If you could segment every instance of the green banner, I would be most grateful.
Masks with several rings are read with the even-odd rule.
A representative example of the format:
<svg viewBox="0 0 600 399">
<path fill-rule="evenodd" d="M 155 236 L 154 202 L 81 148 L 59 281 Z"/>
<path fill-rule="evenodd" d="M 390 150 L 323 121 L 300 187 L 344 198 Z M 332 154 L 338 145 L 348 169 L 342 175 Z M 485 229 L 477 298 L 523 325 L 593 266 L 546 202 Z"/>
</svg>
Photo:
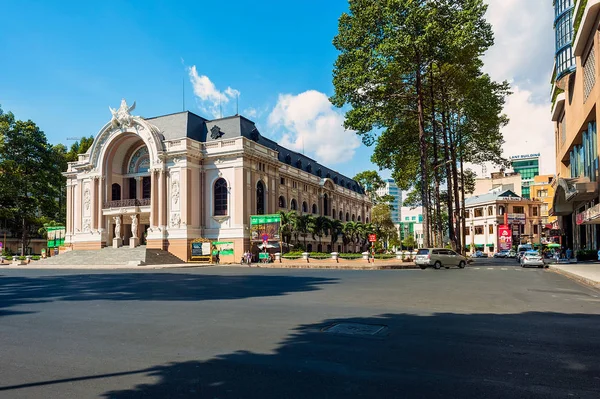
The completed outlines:
<svg viewBox="0 0 600 399">
<path fill-rule="evenodd" d="M 55 248 L 60 246 L 64 246 L 66 234 L 66 230 L 65 226 L 54 226 L 52 227 L 46 227 L 48 243 L 47 244 L 48 248 Z"/>
<path fill-rule="evenodd" d="M 234 255 L 234 242 L 216 241 L 211 243 L 213 248 L 212 252 L 213 253 L 211 254 L 216 255 L 218 250 L 218 252 L 220 256 L 229 255 Z"/>
<path fill-rule="evenodd" d="M 280 214 L 270 214 L 266 215 L 254 215 L 250 216 L 250 222 L 251 226 L 256 225 L 270 224 L 275 223 L 279 223 L 281 222 L 281 218 Z"/>
</svg>

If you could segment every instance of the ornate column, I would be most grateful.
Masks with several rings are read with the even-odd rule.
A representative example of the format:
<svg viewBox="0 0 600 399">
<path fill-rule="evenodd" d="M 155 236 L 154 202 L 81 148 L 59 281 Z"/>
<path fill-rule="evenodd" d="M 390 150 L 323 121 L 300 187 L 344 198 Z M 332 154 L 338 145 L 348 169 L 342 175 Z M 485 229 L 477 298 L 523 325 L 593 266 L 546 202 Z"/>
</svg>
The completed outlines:
<svg viewBox="0 0 600 399">
<path fill-rule="evenodd" d="M 150 173 L 151 182 L 150 193 L 151 202 L 150 223 L 151 228 L 158 227 L 158 202 L 157 187 L 158 183 L 157 174 L 157 170 L 153 169 Z"/>
<path fill-rule="evenodd" d="M 73 217 L 74 213 L 73 212 L 74 208 L 73 201 L 73 192 L 72 179 L 68 178 L 67 180 L 65 190 L 66 188 L 66 242 L 73 242 L 71 237 L 73 233 Z"/>
<path fill-rule="evenodd" d="M 188 204 L 188 200 L 191 188 L 191 185 L 188 184 L 188 177 L 190 171 L 184 167 L 180 169 L 179 180 L 177 183 L 171 183 L 173 187 L 171 188 L 174 190 L 173 195 L 177 194 L 179 196 L 181 221 L 182 225 L 186 226 L 191 224 L 191 215 L 189 215 Z"/>
<path fill-rule="evenodd" d="M 91 200 L 90 221 L 91 230 L 97 230 L 97 225 L 98 203 L 98 199 L 96 186 L 97 182 L 97 176 L 93 176 L 90 181 L 90 196 Z"/>
<path fill-rule="evenodd" d="M 166 174 L 164 169 L 159 169 L 158 184 L 158 225 L 162 228 L 167 225 L 166 216 Z"/>
<path fill-rule="evenodd" d="M 102 176 L 97 178 L 97 193 L 98 201 L 97 224 L 97 228 L 99 231 L 103 231 L 105 227 L 103 212 L 104 203 L 106 199 L 106 192 L 105 187 L 106 181 L 104 176 Z"/>
</svg>

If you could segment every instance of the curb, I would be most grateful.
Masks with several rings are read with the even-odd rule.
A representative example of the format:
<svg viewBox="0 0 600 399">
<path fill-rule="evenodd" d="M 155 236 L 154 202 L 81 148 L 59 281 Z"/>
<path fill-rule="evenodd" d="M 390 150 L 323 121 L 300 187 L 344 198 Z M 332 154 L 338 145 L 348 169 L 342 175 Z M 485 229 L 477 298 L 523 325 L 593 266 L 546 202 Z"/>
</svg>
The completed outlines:
<svg viewBox="0 0 600 399">
<path fill-rule="evenodd" d="M 549 265 L 547 269 L 555 273 L 563 275 L 573 280 L 577 281 L 593 288 L 600 288 L 600 282 L 597 282 L 594 280 L 589 279 L 571 272 L 566 271 L 562 269 Z"/>
</svg>

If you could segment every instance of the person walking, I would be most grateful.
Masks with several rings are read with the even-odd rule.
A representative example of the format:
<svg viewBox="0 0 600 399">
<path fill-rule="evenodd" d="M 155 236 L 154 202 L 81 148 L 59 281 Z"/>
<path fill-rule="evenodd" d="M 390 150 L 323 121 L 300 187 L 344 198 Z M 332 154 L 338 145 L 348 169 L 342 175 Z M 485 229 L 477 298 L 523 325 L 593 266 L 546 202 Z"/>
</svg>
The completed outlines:
<svg viewBox="0 0 600 399">
<path fill-rule="evenodd" d="M 220 264 L 220 252 L 221 251 L 217 250 L 215 256 L 215 262 L 217 265 Z"/>
<path fill-rule="evenodd" d="M 566 256 L 567 260 L 570 260 L 572 255 L 572 251 L 569 247 L 566 251 Z"/>
</svg>

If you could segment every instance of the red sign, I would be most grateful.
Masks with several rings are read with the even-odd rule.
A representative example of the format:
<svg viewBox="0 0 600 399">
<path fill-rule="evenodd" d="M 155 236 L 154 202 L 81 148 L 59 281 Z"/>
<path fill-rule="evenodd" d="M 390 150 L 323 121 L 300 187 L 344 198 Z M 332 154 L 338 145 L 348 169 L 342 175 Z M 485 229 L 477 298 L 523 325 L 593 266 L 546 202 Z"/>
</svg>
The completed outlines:
<svg viewBox="0 0 600 399">
<path fill-rule="evenodd" d="M 375 242 L 377 241 L 377 237 L 376 234 L 369 234 L 368 239 L 369 242 Z"/>
<path fill-rule="evenodd" d="M 512 247 L 512 235 L 510 230 L 510 226 L 506 225 L 499 225 L 498 228 L 498 247 L 500 251 L 505 250 L 510 250 Z"/>
</svg>

